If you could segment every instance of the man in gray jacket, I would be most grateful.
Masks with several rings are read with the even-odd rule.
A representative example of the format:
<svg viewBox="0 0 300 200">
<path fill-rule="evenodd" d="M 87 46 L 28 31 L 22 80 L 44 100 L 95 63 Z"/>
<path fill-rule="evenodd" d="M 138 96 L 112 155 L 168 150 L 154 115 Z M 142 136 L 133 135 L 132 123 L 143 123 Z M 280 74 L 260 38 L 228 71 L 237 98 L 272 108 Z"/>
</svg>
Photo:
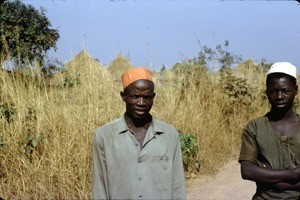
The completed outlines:
<svg viewBox="0 0 300 200">
<path fill-rule="evenodd" d="M 155 94 L 151 71 L 145 68 L 134 68 L 125 72 L 122 76 L 123 90 L 120 94 L 126 105 L 126 112 L 122 117 L 106 124 L 97 129 L 94 137 L 93 152 L 93 178 L 92 199 L 185 199 L 185 184 L 179 134 L 177 130 L 171 125 L 158 120 L 151 116 L 150 112 Z"/>
</svg>

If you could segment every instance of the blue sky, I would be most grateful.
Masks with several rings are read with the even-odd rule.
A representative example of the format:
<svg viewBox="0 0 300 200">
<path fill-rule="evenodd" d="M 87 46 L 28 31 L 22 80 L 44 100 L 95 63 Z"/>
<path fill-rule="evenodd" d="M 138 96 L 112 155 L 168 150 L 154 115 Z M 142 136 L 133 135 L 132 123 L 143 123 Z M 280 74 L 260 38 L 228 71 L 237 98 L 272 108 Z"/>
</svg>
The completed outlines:
<svg viewBox="0 0 300 200">
<path fill-rule="evenodd" d="M 264 58 L 267 62 L 286 61 L 293 63 L 300 69 L 300 27 L 299 23 L 300 15 L 300 4 L 295 1 L 230 1 L 198 0 L 127 0 L 123 1 L 95 0 L 22 0 L 26 4 L 30 4 L 37 8 L 44 7 L 47 11 L 46 15 L 52 24 L 52 28 L 58 29 L 61 37 L 57 43 L 58 51 L 49 53 L 51 57 L 56 57 L 64 63 L 84 49 L 93 57 L 98 59 L 102 64 L 107 65 L 120 53 L 129 58 L 134 66 L 145 66 L 158 71 L 163 65 L 168 67 L 187 58 L 196 57 L 201 49 L 199 45 L 205 45 L 210 48 L 214 48 L 219 44 L 223 44 L 226 39 L 230 42 L 229 51 L 242 56 L 243 60 L 250 58 L 257 62 Z"/>
</svg>

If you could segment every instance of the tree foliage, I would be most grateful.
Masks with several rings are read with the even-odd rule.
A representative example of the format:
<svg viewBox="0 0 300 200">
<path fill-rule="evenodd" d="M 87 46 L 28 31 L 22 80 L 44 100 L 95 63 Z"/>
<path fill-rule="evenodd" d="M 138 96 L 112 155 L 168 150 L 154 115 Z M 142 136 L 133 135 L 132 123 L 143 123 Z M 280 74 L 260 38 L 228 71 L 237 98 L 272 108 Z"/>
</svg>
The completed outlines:
<svg viewBox="0 0 300 200">
<path fill-rule="evenodd" d="M 219 45 L 216 46 L 216 50 L 211 49 L 213 48 L 208 48 L 206 45 L 200 47 L 202 48 L 201 51 L 199 53 L 198 60 L 200 60 L 204 63 L 207 64 L 216 61 L 219 66 L 219 67 L 224 68 L 230 67 L 234 64 L 239 63 L 242 61 L 242 57 L 240 55 L 236 55 L 228 50 L 229 46 L 229 41 L 227 40 L 226 39 L 223 46 L 219 44 Z"/>
<path fill-rule="evenodd" d="M 14 58 L 18 64 L 22 64 L 36 60 L 41 63 L 47 51 L 53 48 L 56 50 L 56 42 L 59 38 L 58 30 L 50 28 L 51 24 L 47 18 L 45 14 L 46 10 L 44 8 L 40 8 L 40 10 L 36 10 L 32 5 L 26 5 L 19 0 L 12 0 L 8 1 L 1 2 L 0 7 L 0 36 L 1 34 L 0 43 L 0 61 L 13 59 Z"/>
</svg>

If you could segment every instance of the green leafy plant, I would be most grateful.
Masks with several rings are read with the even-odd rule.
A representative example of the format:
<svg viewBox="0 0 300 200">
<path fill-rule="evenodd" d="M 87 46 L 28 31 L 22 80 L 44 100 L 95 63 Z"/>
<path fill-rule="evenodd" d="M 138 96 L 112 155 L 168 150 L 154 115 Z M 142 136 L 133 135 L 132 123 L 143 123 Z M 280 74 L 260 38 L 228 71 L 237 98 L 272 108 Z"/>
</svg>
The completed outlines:
<svg viewBox="0 0 300 200">
<path fill-rule="evenodd" d="M 23 133 L 27 135 L 25 139 L 22 141 L 21 142 L 20 147 L 21 145 L 21 150 L 27 157 L 31 158 L 32 155 L 39 146 L 40 148 L 40 145 L 44 138 L 44 134 L 38 134 L 38 137 L 37 135 L 35 127 L 36 126 L 37 116 L 36 110 L 33 108 L 29 107 L 28 110 L 28 111 L 24 119 L 25 128 Z"/>
<path fill-rule="evenodd" d="M 3 136 L 0 135 L 0 148 L 7 149 L 8 149 L 8 144 L 4 142 Z"/>
<path fill-rule="evenodd" d="M 1 119 L 2 117 L 6 119 L 8 121 L 6 122 L 10 122 L 12 121 L 14 116 L 16 112 L 16 109 L 15 109 L 11 106 L 5 103 L 1 103 L 3 104 L 0 104 L 0 115 Z"/>
<path fill-rule="evenodd" d="M 224 93 L 234 102 L 232 103 L 239 103 L 246 104 L 250 102 L 251 102 L 252 96 L 252 90 L 246 79 L 237 77 L 233 75 L 232 74 L 230 69 L 228 69 L 225 73 L 225 74 L 222 78 L 221 82 L 223 89 Z"/>
<path fill-rule="evenodd" d="M 22 152 L 28 156 L 28 157 L 31 156 L 34 151 L 43 140 L 44 139 L 44 135 L 43 134 L 37 137 L 34 133 L 29 133 L 31 134 L 28 134 L 26 138 L 23 142 L 22 148 Z"/>
<path fill-rule="evenodd" d="M 180 133 L 180 137 L 182 154 L 183 163 L 185 171 L 191 171 L 195 170 L 199 171 L 200 167 L 199 154 L 199 152 L 197 144 L 198 142 L 196 136 L 189 133 Z"/>
</svg>

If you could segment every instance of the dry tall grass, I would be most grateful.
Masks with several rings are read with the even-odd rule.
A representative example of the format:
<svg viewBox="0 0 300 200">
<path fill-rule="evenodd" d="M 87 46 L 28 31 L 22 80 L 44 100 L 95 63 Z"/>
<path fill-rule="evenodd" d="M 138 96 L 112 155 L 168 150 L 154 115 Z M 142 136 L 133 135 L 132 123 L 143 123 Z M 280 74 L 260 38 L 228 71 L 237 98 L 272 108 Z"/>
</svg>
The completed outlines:
<svg viewBox="0 0 300 200">
<path fill-rule="evenodd" d="M 114 77 L 105 69 L 88 59 L 83 62 L 79 58 L 75 63 L 71 63 L 67 72 L 58 73 L 52 80 L 49 87 L 38 75 L 35 79 L 19 78 L 18 74 L 9 74 L 1 71 L 1 105 L 13 112 L 12 119 L 2 116 L 0 123 L 2 140 L 0 144 L 0 197 L 7 199 L 91 199 L 92 141 L 94 132 L 97 127 L 122 115 L 125 109 L 119 94 L 121 87 L 120 83 L 114 81 Z M 199 66 L 195 66 L 186 71 L 175 71 L 167 70 L 161 74 L 155 74 L 156 88 L 156 97 L 152 112 L 155 117 L 174 125 L 182 132 L 194 134 L 198 139 L 199 143 L 201 167 L 199 174 L 206 174 L 215 172 L 226 161 L 236 157 L 240 144 L 241 129 L 249 119 L 265 113 L 268 108 L 268 103 L 261 103 L 265 73 L 256 73 L 249 75 L 252 68 L 246 73 L 250 86 L 257 84 L 253 88 L 252 99 L 248 101 L 232 99 L 224 93 L 224 84 L 220 73 L 212 73 Z M 82 67 L 82 71 L 73 70 L 79 62 Z"/>
</svg>

